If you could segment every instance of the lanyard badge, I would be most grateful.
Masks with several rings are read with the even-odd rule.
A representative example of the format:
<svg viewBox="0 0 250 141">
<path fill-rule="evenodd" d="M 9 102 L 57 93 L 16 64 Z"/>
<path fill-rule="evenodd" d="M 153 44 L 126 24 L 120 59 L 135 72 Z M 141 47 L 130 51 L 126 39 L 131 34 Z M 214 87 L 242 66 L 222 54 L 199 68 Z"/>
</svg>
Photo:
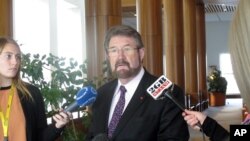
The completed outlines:
<svg viewBox="0 0 250 141">
<path fill-rule="evenodd" d="M 12 83 L 11 88 L 8 95 L 8 100 L 6 112 L 4 115 L 2 108 L 0 106 L 0 116 L 3 128 L 4 136 L 4 141 L 8 141 L 8 135 L 9 119 L 11 107 L 12 102 L 14 93 L 14 86 Z"/>
</svg>

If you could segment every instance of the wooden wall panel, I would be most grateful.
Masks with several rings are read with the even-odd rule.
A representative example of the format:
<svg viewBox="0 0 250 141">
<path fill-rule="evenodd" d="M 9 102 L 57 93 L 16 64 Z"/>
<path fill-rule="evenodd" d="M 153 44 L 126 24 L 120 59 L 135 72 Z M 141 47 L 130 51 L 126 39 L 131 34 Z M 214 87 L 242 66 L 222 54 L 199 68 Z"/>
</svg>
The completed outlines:
<svg viewBox="0 0 250 141">
<path fill-rule="evenodd" d="M 194 0 L 184 0 L 183 3 L 183 14 L 184 34 L 184 51 L 185 79 L 185 90 L 187 94 L 191 94 L 191 98 L 194 98 L 196 104 L 198 93 L 198 87 L 197 83 L 198 79 L 197 70 L 197 56 L 196 37 L 196 4 Z"/>
<path fill-rule="evenodd" d="M 185 80 L 184 73 L 184 58 L 183 27 L 183 21 L 182 4 L 182 0 L 163 0 L 163 12 L 164 18 L 163 16 L 164 21 L 163 23 L 164 31 L 163 36 L 164 34 L 163 42 L 164 40 L 164 47 L 166 64 L 165 66 L 166 68 L 166 76 L 173 82 L 178 85 L 184 90 L 185 88 L 185 83 L 184 78 Z"/>
<path fill-rule="evenodd" d="M 13 20 L 12 7 L 12 0 L 0 0 L 0 36 L 8 36 L 12 37 L 13 35 L 13 22 L 12 18 Z"/>
<path fill-rule="evenodd" d="M 86 38 L 87 50 L 88 72 L 88 78 L 92 78 L 96 76 L 100 76 L 102 74 L 103 62 L 104 62 L 106 57 L 104 47 L 103 48 L 104 37 L 107 30 L 110 26 L 121 24 L 121 0 L 86 0 L 86 34 L 87 40 Z"/>
<path fill-rule="evenodd" d="M 138 24 L 138 30 L 141 34 L 144 43 L 145 49 L 144 65 L 148 71 L 155 75 L 159 76 L 163 74 L 163 51 L 162 30 L 162 9 L 161 11 L 162 4 L 161 0 L 138 0 L 137 3 L 137 15 L 138 21 L 137 26 Z"/>
</svg>

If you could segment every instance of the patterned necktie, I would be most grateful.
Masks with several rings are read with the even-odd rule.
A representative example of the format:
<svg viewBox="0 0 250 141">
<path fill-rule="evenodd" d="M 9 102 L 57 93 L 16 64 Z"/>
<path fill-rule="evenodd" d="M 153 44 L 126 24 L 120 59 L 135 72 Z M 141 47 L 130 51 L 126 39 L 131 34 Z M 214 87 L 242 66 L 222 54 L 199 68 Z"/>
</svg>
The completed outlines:
<svg viewBox="0 0 250 141">
<path fill-rule="evenodd" d="M 125 103 L 125 98 L 126 88 L 124 86 L 120 86 L 120 97 L 117 103 L 111 119 L 110 123 L 108 127 L 108 134 L 109 138 L 111 138 L 114 131 L 119 121 L 123 111 Z"/>
</svg>

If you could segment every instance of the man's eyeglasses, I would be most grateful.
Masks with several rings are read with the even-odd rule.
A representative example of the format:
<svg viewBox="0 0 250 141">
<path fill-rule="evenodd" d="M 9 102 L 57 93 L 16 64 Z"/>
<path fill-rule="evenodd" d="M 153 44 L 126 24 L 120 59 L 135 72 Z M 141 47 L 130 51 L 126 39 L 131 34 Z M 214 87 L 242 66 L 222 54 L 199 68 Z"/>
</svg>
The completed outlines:
<svg viewBox="0 0 250 141">
<path fill-rule="evenodd" d="M 120 53 L 118 52 L 121 51 L 126 55 L 131 55 L 135 52 L 134 51 L 139 49 L 140 48 L 128 47 L 124 47 L 120 49 L 113 47 L 112 48 L 108 48 L 108 52 L 110 56 L 116 56 Z"/>
</svg>

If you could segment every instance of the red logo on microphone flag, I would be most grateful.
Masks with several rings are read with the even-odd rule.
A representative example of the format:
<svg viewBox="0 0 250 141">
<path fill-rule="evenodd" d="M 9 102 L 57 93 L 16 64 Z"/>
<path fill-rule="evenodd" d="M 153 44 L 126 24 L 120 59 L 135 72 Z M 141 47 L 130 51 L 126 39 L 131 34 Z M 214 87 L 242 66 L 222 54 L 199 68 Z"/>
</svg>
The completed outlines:
<svg viewBox="0 0 250 141">
<path fill-rule="evenodd" d="M 155 99 L 156 99 L 160 96 L 163 91 L 164 90 L 165 90 L 172 86 L 172 82 L 163 75 L 155 81 L 147 90 L 148 93 Z"/>
</svg>

